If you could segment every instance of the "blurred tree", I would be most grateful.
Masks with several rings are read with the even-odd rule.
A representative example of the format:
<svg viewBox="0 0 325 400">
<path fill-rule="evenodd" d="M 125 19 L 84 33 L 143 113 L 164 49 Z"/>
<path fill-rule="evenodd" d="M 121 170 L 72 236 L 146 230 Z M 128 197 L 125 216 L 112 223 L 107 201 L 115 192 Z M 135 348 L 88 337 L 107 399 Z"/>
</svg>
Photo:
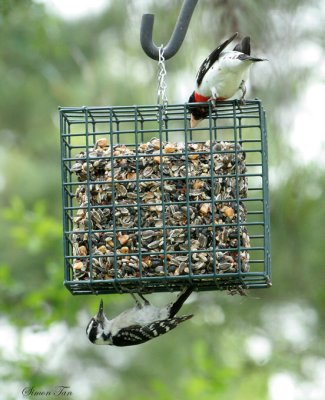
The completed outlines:
<svg viewBox="0 0 325 400">
<path fill-rule="evenodd" d="M 68 22 L 48 13 L 42 4 L 30 0 L 16 1 L 0 0 L 0 72 L 4 78 L 0 81 L 0 191 L 1 294 L 0 309 L 4 321 L 12 323 L 23 341 L 25 327 L 48 331 L 61 320 L 69 324 L 69 336 L 57 343 L 57 348 L 43 355 L 33 356 L 21 346 L 18 358 L 9 357 L 0 345 L 4 365 L 0 372 L 3 381 L 17 385 L 19 391 L 26 385 L 41 387 L 82 380 L 88 389 L 87 399 L 123 399 L 127 396 L 136 399 L 198 399 L 268 399 L 268 381 L 276 371 L 287 370 L 307 384 L 314 381 L 303 366 L 308 362 L 314 369 L 318 359 L 324 359 L 324 301 L 323 234 L 325 174 L 317 162 L 306 166 L 300 164 L 288 142 L 287 131 L 291 126 L 297 100 L 313 76 L 313 65 L 296 60 L 296 54 L 311 42 L 322 43 L 324 30 L 317 0 L 255 1 L 238 2 L 230 0 L 201 1 L 197 6 L 186 39 L 179 53 L 167 63 L 168 77 L 168 95 L 171 102 L 187 102 L 198 66 L 215 45 L 235 31 L 251 36 L 254 53 L 270 58 L 269 64 L 253 72 L 252 93 L 262 98 L 268 111 L 271 173 L 276 177 L 271 193 L 272 241 L 272 256 L 274 271 L 274 289 L 252 292 L 246 299 L 213 293 L 200 293 L 191 307 L 196 314 L 195 321 L 165 337 L 136 349 L 98 349 L 89 345 L 83 331 L 89 314 L 96 309 L 97 298 L 72 297 L 62 286 L 61 213 L 58 106 L 141 104 L 152 104 L 156 97 L 156 62 L 144 56 L 138 39 L 140 22 L 139 1 L 109 1 L 105 10 L 98 15 Z M 154 37 L 156 43 L 166 43 L 174 27 L 181 2 L 151 0 L 146 11 L 156 14 Z M 271 348 L 270 355 L 259 361 L 257 347 L 248 352 L 247 339 L 262 338 Z M 113 316 L 130 303 L 130 299 L 112 297 L 109 306 Z M 292 337 L 280 329 L 285 319 L 291 320 Z M 314 24 L 301 23 L 306 15 L 317 16 Z M 48 365 L 57 357 L 57 367 Z M 77 311 L 87 309 L 87 315 Z M 17 392 L 7 397 L 17 398 Z"/>
</svg>

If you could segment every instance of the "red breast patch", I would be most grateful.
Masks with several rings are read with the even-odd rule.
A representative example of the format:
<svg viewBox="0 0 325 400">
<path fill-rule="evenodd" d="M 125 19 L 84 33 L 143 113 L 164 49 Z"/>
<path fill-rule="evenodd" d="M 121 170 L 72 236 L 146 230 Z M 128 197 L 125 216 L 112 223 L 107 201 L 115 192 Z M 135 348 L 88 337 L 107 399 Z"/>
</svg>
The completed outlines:
<svg viewBox="0 0 325 400">
<path fill-rule="evenodd" d="M 208 102 L 211 97 L 207 97 L 199 94 L 200 93 L 194 92 L 194 98 L 195 102 Z M 218 97 L 214 100 L 219 101 L 223 101 L 227 99 L 224 97 Z"/>
<path fill-rule="evenodd" d="M 195 102 L 206 102 L 208 101 L 210 97 L 208 97 L 201 95 L 196 92 L 194 92 L 194 96 Z"/>
</svg>

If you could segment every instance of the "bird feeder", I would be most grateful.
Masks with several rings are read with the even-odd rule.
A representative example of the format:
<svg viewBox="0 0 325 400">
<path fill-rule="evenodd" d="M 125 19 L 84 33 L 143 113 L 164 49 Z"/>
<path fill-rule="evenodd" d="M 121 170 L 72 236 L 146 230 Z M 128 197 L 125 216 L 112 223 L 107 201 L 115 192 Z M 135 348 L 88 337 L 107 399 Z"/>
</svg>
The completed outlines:
<svg viewBox="0 0 325 400">
<path fill-rule="evenodd" d="M 265 115 L 260 101 L 254 100 L 239 108 L 235 101 L 221 102 L 216 112 L 210 109 L 208 117 L 200 128 L 189 129 L 189 104 L 161 106 L 156 105 L 112 107 L 61 108 L 62 187 L 63 191 L 64 224 L 65 286 L 74 294 L 137 292 L 157 292 L 178 290 L 188 284 L 199 290 L 217 290 L 235 288 L 261 288 L 270 286 L 269 212 L 267 166 L 267 149 Z"/>
<path fill-rule="evenodd" d="M 177 291 L 188 285 L 199 291 L 228 289 L 238 291 L 247 288 L 265 288 L 271 285 L 270 264 L 267 144 L 265 114 L 260 100 L 250 100 L 239 107 L 236 101 L 219 101 L 215 110 L 210 103 L 202 103 L 208 110 L 206 119 L 193 129 L 189 125 L 191 104 L 164 104 L 133 106 L 92 107 L 60 107 L 61 155 L 64 250 L 64 284 L 72 294 L 94 294 L 136 292 L 143 293 Z M 164 50 L 165 59 L 171 58 L 181 44 L 197 0 L 187 0 L 183 6 L 172 38 Z M 142 46 L 149 57 L 161 60 L 161 50 L 152 44 L 153 16 L 144 14 L 141 33 Z"/>
</svg>

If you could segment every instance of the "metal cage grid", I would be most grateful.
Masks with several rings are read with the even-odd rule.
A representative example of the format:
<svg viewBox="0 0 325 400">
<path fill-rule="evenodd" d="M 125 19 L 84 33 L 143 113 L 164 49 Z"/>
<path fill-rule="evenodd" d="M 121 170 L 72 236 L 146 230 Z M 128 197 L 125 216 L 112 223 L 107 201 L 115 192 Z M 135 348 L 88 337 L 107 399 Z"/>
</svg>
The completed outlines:
<svg viewBox="0 0 325 400">
<path fill-rule="evenodd" d="M 240 108 L 235 101 L 221 102 L 215 112 L 209 104 L 209 116 L 195 128 L 189 128 L 189 104 L 142 106 L 60 108 L 63 217 L 64 243 L 64 285 L 74 294 L 140 292 L 144 293 L 180 290 L 184 285 L 191 285 L 197 290 L 217 290 L 241 288 L 263 288 L 271 285 L 270 264 L 268 182 L 265 114 L 260 101 L 251 100 Z M 142 188 L 159 189 L 156 199 Z M 214 238 L 233 235 L 226 245 Z M 175 176 L 170 172 L 174 167 L 184 172 Z M 98 200 L 99 191 L 105 192 L 105 201 Z M 120 222 L 122 213 L 126 214 L 127 226 Z M 155 213 L 155 218 L 147 214 L 151 206 Z M 200 198 L 201 186 L 209 188 Z M 195 168 L 203 163 L 204 168 L 195 173 Z M 229 169 L 218 168 L 228 162 Z M 181 223 L 171 217 L 181 216 Z M 95 168 L 102 168 L 99 174 L 94 173 Z M 194 182 L 201 182 L 193 190 Z M 150 146 L 151 152 L 143 151 Z M 156 220 L 153 225 L 148 220 Z"/>
</svg>

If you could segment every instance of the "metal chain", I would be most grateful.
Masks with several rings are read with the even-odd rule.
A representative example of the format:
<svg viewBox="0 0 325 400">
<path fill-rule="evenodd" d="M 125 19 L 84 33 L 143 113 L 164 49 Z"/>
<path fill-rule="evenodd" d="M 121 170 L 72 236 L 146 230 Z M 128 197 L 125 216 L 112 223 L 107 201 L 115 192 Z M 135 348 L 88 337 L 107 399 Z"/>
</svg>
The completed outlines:
<svg viewBox="0 0 325 400">
<path fill-rule="evenodd" d="M 159 48 L 159 57 L 158 66 L 159 70 L 158 75 L 158 79 L 157 100 L 157 104 L 162 105 L 166 110 L 166 108 L 168 104 L 168 99 L 166 94 L 167 84 L 165 79 L 167 74 L 166 68 L 165 68 L 164 47 L 162 44 Z"/>
</svg>

